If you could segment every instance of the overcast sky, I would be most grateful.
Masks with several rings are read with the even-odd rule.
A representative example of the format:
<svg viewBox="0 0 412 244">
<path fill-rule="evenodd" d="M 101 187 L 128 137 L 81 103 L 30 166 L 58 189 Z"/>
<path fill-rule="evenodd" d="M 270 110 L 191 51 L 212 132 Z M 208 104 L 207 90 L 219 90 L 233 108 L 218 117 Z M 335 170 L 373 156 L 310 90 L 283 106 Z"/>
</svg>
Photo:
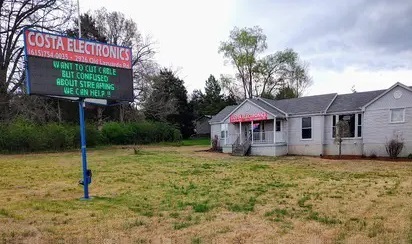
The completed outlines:
<svg viewBox="0 0 412 244">
<path fill-rule="evenodd" d="M 317 0 L 211 0 L 204 1 L 184 0 L 115 0 L 80 0 L 81 12 L 105 7 L 110 11 L 119 11 L 135 20 L 139 30 L 145 35 L 150 35 L 157 42 L 156 47 L 157 51 L 156 60 L 163 66 L 181 70 L 177 73 L 184 81 L 189 92 L 204 87 L 204 83 L 209 75 L 232 74 L 233 70 L 229 64 L 225 65 L 223 56 L 217 52 L 220 42 L 228 39 L 229 33 L 234 27 L 251 27 L 258 24 L 267 36 L 268 53 L 289 48 L 295 49 L 305 61 L 309 62 L 313 84 L 305 94 L 310 95 L 328 93 L 349 93 L 353 85 L 357 91 L 363 91 L 387 88 L 399 81 L 407 85 L 412 85 L 412 0 L 351 0 L 339 1 Z"/>
</svg>

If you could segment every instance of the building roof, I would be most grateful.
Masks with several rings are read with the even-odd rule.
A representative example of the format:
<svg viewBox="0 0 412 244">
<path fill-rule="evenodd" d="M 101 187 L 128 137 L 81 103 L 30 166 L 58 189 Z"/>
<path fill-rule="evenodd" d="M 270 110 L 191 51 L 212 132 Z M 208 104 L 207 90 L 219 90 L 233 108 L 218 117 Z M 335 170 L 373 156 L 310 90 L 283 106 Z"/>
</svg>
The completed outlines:
<svg viewBox="0 0 412 244">
<path fill-rule="evenodd" d="M 365 105 L 375 98 L 387 90 L 377 90 L 375 91 L 359 92 L 347 94 L 338 95 L 331 105 L 327 111 L 328 113 L 343 112 L 354 111 L 361 110 L 361 107 Z"/>
<path fill-rule="evenodd" d="M 217 114 L 213 116 L 212 117 L 209 121 L 209 123 L 214 123 L 219 122 L 226 118 L 238 105 L 232 105 L 228 106 L 223 109 Z"/>
<path fill-rule="evenodd" d="M 318 95 L 313 96 L 309 96 L 297 98 L 277 100 L 275 100 L 260 98 L 275 107 L 285 112 L 289 115 L 310 114 L 323 113 L 331 103 L 337 94 L 335 92 L 330 94 Z"/>
<path fill-rule="evenodd" d="M 363 92 L 358 92 L 339 95 L 336 93 L 327 94 L 280 100 L 274 100 L 262 98 L 252 99 L 247 99 L 271 113 L 279 117 L 283 117 L 285 112 L 288 115 L 298 115 L 322 113 L 335 113 L 344 112 L 359 111 L 366 105 L 385 92 L 398 85 L 408 88 L 412 88 L 412 87 L 407 87 L 397 82 L 395 85 L 388 89 Z M 233 105 L 225 108 L 212 118 L 209 122 L 212 123 L 220 122 L 228 116 L 228 115 L 240 105 Z"/>
<path fill-rule="evenodd" d="M 259 106 L 268 112 L 278 117 L 283 117 L 286 115 L 274 107 L 269 105 L 268 104 L 264 102 L 259 99 L 247 99 L 249 100 L 253 103 Z"/>
</svg>

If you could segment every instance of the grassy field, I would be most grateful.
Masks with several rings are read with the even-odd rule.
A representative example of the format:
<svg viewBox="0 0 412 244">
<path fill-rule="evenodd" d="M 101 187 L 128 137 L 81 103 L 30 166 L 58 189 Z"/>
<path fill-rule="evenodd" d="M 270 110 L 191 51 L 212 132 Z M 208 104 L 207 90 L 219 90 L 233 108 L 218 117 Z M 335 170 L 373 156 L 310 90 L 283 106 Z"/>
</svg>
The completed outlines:
<svg viewBox="0 0 412 244">
<path fill-rule="evenodd" d="M 93 200 L 80 202 L 82 187 L 76 184 L 80 176 L 80 152 L 0 156 L 0 243 L 145 243 L 412 243 L 412 162 L 357 161 L 342 161 L 305 157 L 234 157 L 217 153 L 204 152 L 205 146 L 176 147 L 146 146 L 136 151 L 126 147 L 107 148 L 89 151 L 89 165 L 95 174 L 90 189 Z"/>
<path fill-rule="evenodd" d="M 192 138 L 194 139 L 183 140 L 182 143 L 185 146 L 193 146 L 198 145 L 209 146 L 211 145 L 210 138 Z"/>
</svg>

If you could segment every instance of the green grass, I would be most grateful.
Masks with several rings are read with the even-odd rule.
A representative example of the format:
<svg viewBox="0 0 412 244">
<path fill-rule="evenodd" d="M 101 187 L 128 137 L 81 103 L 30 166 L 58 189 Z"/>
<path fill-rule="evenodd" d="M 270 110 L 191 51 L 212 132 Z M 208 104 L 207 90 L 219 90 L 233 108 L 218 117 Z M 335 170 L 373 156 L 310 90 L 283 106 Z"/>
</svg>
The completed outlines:
<svg viewBox="0 0 412 244">
<path fill-rule="evenodd" d="M 211 145 L 210 140 L 210 138 L 195 138 L 191 139 L 183 140 L 182 143 L 183 146 L 209 146 Z"/>
<path fill-rule="evenodd" d="M 331 161 L 301 157 L 233 157 L 221 153 L 201 152 L 209 146 L 197 146 L 193 143 L 191 147 L 143 146 L 135 153 L 132 147 L 108 147 L 88 151 L 89 168 L 93 170 L 93 182 L 90 186 L 91 201 L 79 201 L 84 192 L 77 182 L 81 175 L 80 152 L 72 152 L 41 154 L 4 155 L 0 157 L 0 243 L 21 242 L 70 242 L 76 238 L 83 238 L 84 228 L 88 234 L 84 242 L 103 243 L 113 240 L 124 243 L 156 243 L 159 236 L 181 243 L 208 243 L 215 239 L 224 240 L 225 243 L 250 242 L 255 238 L 276 242 L 280 236 L 296 243 L 316 237 L 331 243 L 345 243 L 355 234 L 360 242 L 384 240 L 408 243 L 411 239 L 412 213 L 412 191 L 409 186 L 412 181 L 412 165 L 407 162 Z"/>
</svg>

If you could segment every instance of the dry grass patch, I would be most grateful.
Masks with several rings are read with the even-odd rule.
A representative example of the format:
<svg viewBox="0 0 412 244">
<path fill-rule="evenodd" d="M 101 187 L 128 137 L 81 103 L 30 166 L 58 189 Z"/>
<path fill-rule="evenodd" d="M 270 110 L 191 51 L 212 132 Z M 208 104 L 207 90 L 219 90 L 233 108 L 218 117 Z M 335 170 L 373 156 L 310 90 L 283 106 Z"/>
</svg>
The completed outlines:
<svg viewBox="0 0 412 244">
<path fill-rule="evenodd" d="M 0 157 L 0 243 L 25 241 L 29 242 L 77 242 L 152 243 L 173 241 L 177 243 L 207 243 L 211 242 L 242 243 L 279 241 L 278 243 L 320 242 L 325 243 L 349 243 L 353 241 L 361 243 L 410 243 L 412 239 L 412 205 L 412 165 L 406 162 L 362 161 L 342 161 L 303 157 L 233 157 L 223 154 L 198 151 L 206 148 L 197 146 L 185 147 L 163 147 L 145 146 L 135 153 L 132 147 L 115 147 L 89 151 L 89 162 L 94 178 L 90 190 L 94 198 L 90 201 L 79 201 L 83 189 L 76 183 L 81 176 L 79 152 L 70 152 L 58 154 L 8 155 Z"/>
</svg>

